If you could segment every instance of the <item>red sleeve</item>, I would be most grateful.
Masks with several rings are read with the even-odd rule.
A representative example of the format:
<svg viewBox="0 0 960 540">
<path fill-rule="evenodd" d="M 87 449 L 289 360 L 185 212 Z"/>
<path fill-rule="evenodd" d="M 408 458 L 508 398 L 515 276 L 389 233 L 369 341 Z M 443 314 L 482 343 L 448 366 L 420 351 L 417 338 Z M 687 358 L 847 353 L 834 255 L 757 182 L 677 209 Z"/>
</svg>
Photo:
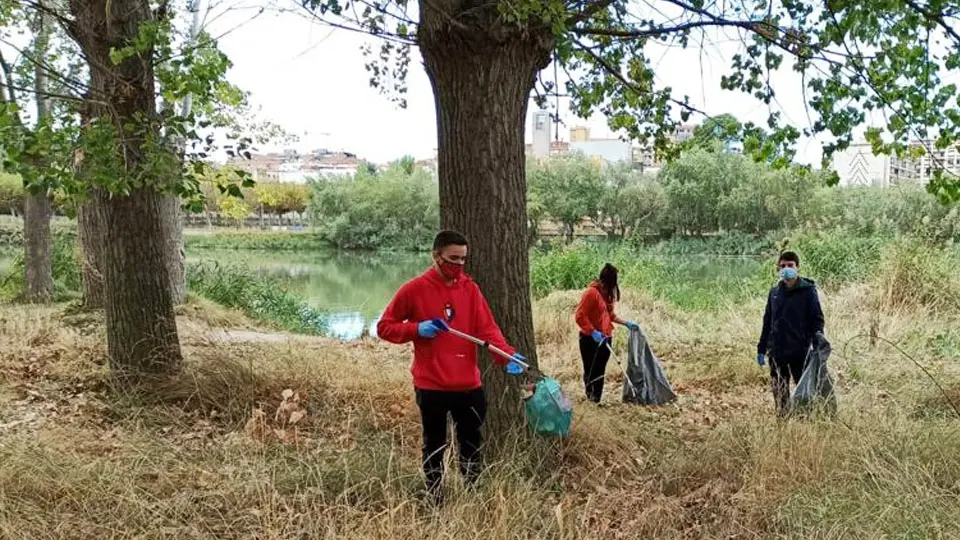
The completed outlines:
<svg viewBox="0 0 960 540">
<path fill-rule="evenodd" d="M 474 286 L 474 336 L 512 355 L 517 351 L 514 348 L 507 344 L 503 335 L 494 318 L 488 304 L 482 294 L 478 286 Z M 497 354 L 492 354 L 495 363 L 501 365 L 507 364 L 508 360 Z"/>
<path fill-rule="evenodd" d="M 584 335 L 589 335 L 595 330 L 600 330 L 593 326 L 589 315 L 599 309 L 599 302 L 598 304 L 599 292 L 591 286 L 582 296 L 575 312 L 575 316 L 576 324 Z"/>
<path fill-rule="evenodd" d="M 410 342 L 418 337 L 418 327 L 419 321 L 411 321 L 413 314 L 411 288 L 411 284 L 405 284 L 395 295 L 384 311 L 377 325 L 377 333 L 379 338 L 392 343 L 401 344 Z"/>
</svg>

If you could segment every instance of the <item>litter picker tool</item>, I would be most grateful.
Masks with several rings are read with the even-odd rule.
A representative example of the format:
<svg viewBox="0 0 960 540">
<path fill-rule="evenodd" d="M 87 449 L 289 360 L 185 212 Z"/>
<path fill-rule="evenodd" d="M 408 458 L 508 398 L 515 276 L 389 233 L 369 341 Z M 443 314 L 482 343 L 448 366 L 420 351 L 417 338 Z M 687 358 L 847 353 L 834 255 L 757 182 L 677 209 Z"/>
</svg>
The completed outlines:
<svg viewBox="0 0 960 540">
<path fill-rule="evenodd" d="M 476 337 L 457 330 L 442 322 L 443 321 L 433 320 L 434 325 L 437 326 L 451 334 L 473 343 L 519 365 L 527 371 L 537 377 L 542 377 L 542 373 L 537 369 L 531 367 L 528 363 L 514 358 L 514 356 L 491 344 Z"/>
<path fill-rule="evenodd" d="M 531 387 L 532 394 L 524 398 L 524 405 L 528 426 L 535 432 L 543 435 L 565 437 L 569 435 L 573 411 L 573 404 L 564 394 L 558 381 L 544 375 L 536 368 L 493 345 L 485 341 L 460 331 L 451 328 L 442 321 L 434 320 L 434 325 L 460 338 L 480 346 L 509 361 L 517 364 L 533 376 L 536 381 Z"/>
<path fill-rule="evenodd" d="M 619 359 L 615 354 L 612 348 L 610 340 L 608 338 L 604 343 L 610 353 L 610 358 L 612 358 L 621 370 L 624 376 L 625 380 L 629 386 L 635 398 L 639 397 L 639 393 L 637 389 L 634 385 L 627 373 L 626 369 Z"/>
</svg>

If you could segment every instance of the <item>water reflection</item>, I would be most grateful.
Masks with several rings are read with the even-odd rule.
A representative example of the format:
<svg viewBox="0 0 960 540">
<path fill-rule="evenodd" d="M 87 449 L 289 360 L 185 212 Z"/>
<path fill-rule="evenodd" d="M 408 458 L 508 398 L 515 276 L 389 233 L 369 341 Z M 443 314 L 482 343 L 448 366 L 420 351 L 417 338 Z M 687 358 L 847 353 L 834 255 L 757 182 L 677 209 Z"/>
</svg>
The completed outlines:
<svg viewBox="0 0 960 540">
<path fill-rule="evenodd" d="M 364 338 L 377 338 L 376 327 L 381 314 L 378 314 L 374 317 L 369 317 L 360 312 L 341 312 L 339 313 L 331 313 L 327 319 L 328 336 L 346 341 L 351 341 Z"/>
<path fill-rule="evenodd" d="M 300 296 L 313 308 L 324 313 L 324 324 L 330 337 L 346 340 L 355 340 L 365 336 L 376 337 L 376 326 L 384 308 L 395 292 L 403 283 L 421 273 L 429 263 L 429 256 L 403 253 L 348 253 L 329 251 L 320 251 L 303 253 L 283 252 L 243 252 L 228 250 L 205 250 L 188 254 L 188 260 L 215 260 L 222 263 L 241 263 L 262 275 L 281 281 L 291 292 Z"/>
</svg>

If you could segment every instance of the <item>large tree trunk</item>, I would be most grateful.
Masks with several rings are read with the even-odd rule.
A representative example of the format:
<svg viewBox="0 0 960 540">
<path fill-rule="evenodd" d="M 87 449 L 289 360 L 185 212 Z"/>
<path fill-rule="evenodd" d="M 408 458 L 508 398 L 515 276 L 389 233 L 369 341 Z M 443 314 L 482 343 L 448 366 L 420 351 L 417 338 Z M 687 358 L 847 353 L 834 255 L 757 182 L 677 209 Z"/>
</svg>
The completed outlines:
<svg viewBox="0 0 960 540">
<path fill-rule="evenodd" d="M 70 0 L 70 9 L 75 21 L 70 30 L 82 49 L 89 66 L 91 94 L 99 98 L 91 107 L 92 124 L 86 124 L 85 129 L 104 129 L 96 123 L 110 124 L 120 136 L 115 144 L 115 160 L 106 160 L 110 169 L 93 176 L 114 172 L 116 181 L 129 183 L 133 187 L 124 193 L 111 193 L 102 188 L 94 189 L 93 204 L 102 229 L 104 296 L 108 349 L 112 371 L 118 383 L 129 386 L 178 372 L 182 359 L 177 330 L 171 286 L 167 216 L 170 208 L 163 194 L 171 179 L 158 177 L 150 168 L 154 160 L 172 157 L 153 154 L 164 151 L 156 142 L 160 137 L 156 108 L 152 49 L 115 64 L 110 54 L 137 39 L 143 25 L 153 19 L 148 0 Z M 99 148 L 86 151 L 110 152 Z"/>
<path fill-rule="evenodd" d="M 441 226 L 462 231 L 470 240 L 469 271 L 481 287 L 507 340 L 536 364 L 528 261 L 524 132 L 527 104 L 537 73 L 548 64 L 553 43 L 550 31 L 528 31 L 520 34 L 499 25 L 495 7 L 468 8 L 452 0 L 421 2 L 422 23 L 417 34 L 426 69 L 434 89 L 438 127 Z M 522 423 L 521 402 L 518 380 L 505 374 L 501 368 L 492 368 L 488 356 L 483 354 L 482 367 L 489 405 L 487 420 L 488 442 L 495 446 Z M 471 11 L 467 18 L 458 9 Z M 468 21 L 469 27 L 454 20 Z"/>
<path fill-rule="evenodd" d="M 173 307 L 172 282 L 168 271 L 169 259 L 169 247 L 165 235 L 164 213 L 170 208 L 162 195 L 155 190 L 147 188 L 133 191 L 130 195 L 105 199 L 106 193 L 99 191 L 101 217 L 105 233 L 104 268 L 107 288 L 104 295 L 107 327 L 108 346 L 112 369 L 126 382 L 176 372 L 180 368 L 181 354 Z"/>
<path fill-rule="evenodd" d="M 23 297 L 24 301 L 36 303 L 44 303 L 52 301 L 54 289 L 52 262 L 52 235 L 51 231 L 52 201 L 45 192 L 40 194 L 26 196 L 24 210 L 24 286 Z"/>
</svg>

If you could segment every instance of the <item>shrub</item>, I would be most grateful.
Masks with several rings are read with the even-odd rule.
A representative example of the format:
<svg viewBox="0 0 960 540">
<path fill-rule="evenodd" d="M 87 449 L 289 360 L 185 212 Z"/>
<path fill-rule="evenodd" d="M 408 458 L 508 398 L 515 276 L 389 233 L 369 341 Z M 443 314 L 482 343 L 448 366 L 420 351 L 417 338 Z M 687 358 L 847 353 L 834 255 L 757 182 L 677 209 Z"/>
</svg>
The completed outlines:
<svg viewBox="0 0 960 540">
<path fill-rule="evenodd" d="M 411 174 L 398 163 L 379 175 L 358 174 L 351 177 L 323 180 L 313 184 L 313 195 L 310 200 L 309 210 L 314 227 L 334 246 L 344 249 L 395 249 L 422 250 L 428 248 L 439 225 L 439 208 L 438 185 L 428 172 L 422 169 L 414 169 Z"/>
<path fill-rule="evenodd" d="M 0 214 L 13 214 L 22 215 L 24 200 L 27 195 L 20 176 L 7 173 L 0 173 Z"/>
<path fill-rule="evenodd" d="M 891 239 L 881 236 L 856 236 L 838 229 L 829 231 L 802 231 L 786 242 L 786 248 L 797 251 L 801 259 L 801 273 L 813 278 L 823 285 L 829 287 L 835 287 L 840 285 L 864 280 L 872 276 L 884 247 Z"/>
<path fill-rule="evenodd" d="M 772 272 L 763 272 L 765 267 L 759 258 L 724 258 L 664 255 L 653 249 L 635 248 L 609 243 L 580 244 L 536 252 L 531 263 L 531 280 L 534 297 L 541 298 L 556 290 L 578 290 L 585 287 L 598 276 L 600 270 L 607 261 L 619 268 L 621 288 L 640 291 L 651 296 L 664 299 L 686 309 L 713 309 L 734 301 L 742 300 L 763 292 L 773 279 Z"/>
<path fill-rule="evenodd" d="M 240 231 L 224 231 L 213 234 L 189 234 L 185 236 L 185 245 L 188 249 L 205 250 L 227 249 L 240 250 L 292 251 L 308 251 L 329 248 L 329 244 L 319 234 L 308 232 L 262 232 Z"/>
<path fill-rule="evenodd" d="M 54 300 L 61 301 L 75 299 L 82 293 L 82 273 L 79 249 L 75 236 L 71 231 L 58 231 L 53 234 L 52 257 L 52 269 L 54 280 Z M 24 283 L 24 258 L 21 250 L 15 257 L 10 269 L 0 283 L 0 296 L 8 298 L 16 297 L 23 291 Z"/>
<path fill-rule="evenodd" d="M 960 306 L 960 281 L 956 276 L 956 268 L 960 261 L 956 251 L 935 246 L 916 238 L 903 238 L 886 247 L 883 251 L 875 281 L 874 289 L 878 295 L 879 308 L 896 308 L 925 307 L 933 310 L 954 309 Z"/>
<path fill-rule="evenodd" d="M 290 293 L 276 280 L 257 276 L 243 265 L 222 265 L 213 261 L 206 261 L 190 265 L 187 271 L 189 291 L 226 307 L 238 309 L 256 319 L 272 323 L 285 330 L 306 334 L 321 335 L 326 333 L 328 329 L 327 319 L 325 314 L 309 306 L 298 297 Z"/>
</svg>

